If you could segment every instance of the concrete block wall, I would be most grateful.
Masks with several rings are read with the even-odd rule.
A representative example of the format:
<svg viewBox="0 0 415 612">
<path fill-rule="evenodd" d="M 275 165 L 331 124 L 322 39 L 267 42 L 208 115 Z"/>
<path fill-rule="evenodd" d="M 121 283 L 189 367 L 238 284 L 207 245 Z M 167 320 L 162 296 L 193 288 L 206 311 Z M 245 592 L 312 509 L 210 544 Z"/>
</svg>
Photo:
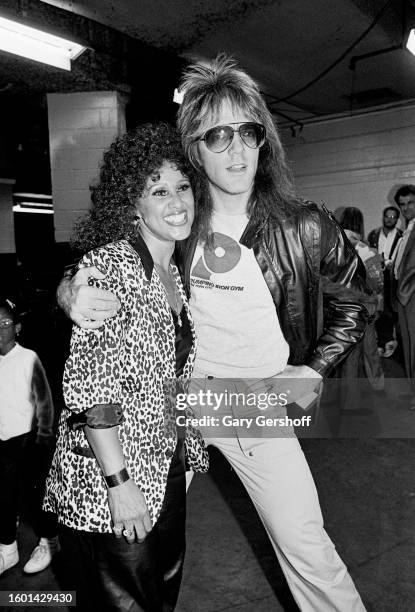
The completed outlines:
<svg viewBox="0 0 415 612">
<path fill-rule="evenodd" d="M 397 188 L 405 183 L 415 183 L 415 105 L 381 110 L 355 116 L 308 123 L 300 134 L 293 139 L 288 130 L 281 132 L 295 178 L 298 194 L 316 201 L 324 201 L 331 211 L 348 206 L 358 206 L 364 214 L 366 234 L 372 229 L 381 225 L 381 212 L 384 207 L 393 203 L 393 196 Z"/>
<path fill-rule="evenodd" d="M 115 137 L 125 132 L 125 99 L 116 92 L 81 92 L 83 93 L 47 94 L 48 106 L 49 132 L 51 167 L 52 191 L 55 214 L 55 237 L 57 242 L 68 242 L 74 222 L 90 207 L 90 185 L 96 182 L 103 154 Z"/>
<path fill-rule="evenodd" d="M 13 197 L 13 188 L 15 181 L 12 179 L 6 179 L 0 178 L 0 254 L 10 254 L 16 252 L 14 230 Z"/>
</svg>

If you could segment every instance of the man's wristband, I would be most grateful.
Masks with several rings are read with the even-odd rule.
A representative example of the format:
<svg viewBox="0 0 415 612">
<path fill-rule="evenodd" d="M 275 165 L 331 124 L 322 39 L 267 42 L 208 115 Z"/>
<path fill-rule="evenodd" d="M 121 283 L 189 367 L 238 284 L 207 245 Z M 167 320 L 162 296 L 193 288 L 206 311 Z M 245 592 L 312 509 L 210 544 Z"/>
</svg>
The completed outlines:
<svg viewBox="0 0 415 612">
<path fill-rule="evenodd" d="M 128 473 L 126 468 L 123 468 L 123 469 L 111 475 L 106 476 L 104 477 L 108 488 L 112 488 L 117 486 L 125 482 L 130 479 L 130 477 Z"/>
</svg>

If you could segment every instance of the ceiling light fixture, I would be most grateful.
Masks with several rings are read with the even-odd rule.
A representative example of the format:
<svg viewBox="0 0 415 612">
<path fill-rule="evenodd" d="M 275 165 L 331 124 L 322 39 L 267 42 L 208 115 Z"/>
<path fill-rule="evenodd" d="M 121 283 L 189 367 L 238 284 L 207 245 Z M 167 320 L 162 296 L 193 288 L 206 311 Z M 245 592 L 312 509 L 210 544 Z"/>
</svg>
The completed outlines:
<svg viewBox="0 0 415 612">
<path fill-rule="evenodd" d="M 30 27 L 14 21 L 0 17 L 0 49 L 13 54 L 57 67 L 66 70 L 71 70 L 71 61 L 77 58 L 86 48 L 76 43 L 54 35 L 49 34 L 36 28 Z"/>
<path fill-rule="evenodd" d="M 406 43 L 406 47 L 414 56 L 415 54 L 415 28 L 412 28 L 409 33 L 409 35 Z"/>
<path fill-rule="evenodd" d="M 29 203 L 20 203 L 22 204 L 17 204 L 13 206 L 13 213 L 42 214 L 54 214 L 53 208 L 39 207 L 32 207 L 27 204 Z"/>
</svg>

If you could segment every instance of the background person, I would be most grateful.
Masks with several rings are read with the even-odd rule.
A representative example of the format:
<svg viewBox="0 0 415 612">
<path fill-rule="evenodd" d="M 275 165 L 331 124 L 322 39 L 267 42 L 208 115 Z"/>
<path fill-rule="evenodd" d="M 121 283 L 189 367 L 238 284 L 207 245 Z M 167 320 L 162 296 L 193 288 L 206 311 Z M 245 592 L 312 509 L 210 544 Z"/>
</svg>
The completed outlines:
<svg viewBox="0 0 415 612">
<path fill-rule="evenodd" d="M 184 99 L 179 112 L 178 123 L 185 152 L 196 168 L 197 215 L 191 237 L 185 248 L 183 267 L 185 285 L 191 293 L 191 307 L 199 340 L 195 376 L 205 390 L 226 390 L 228 377 L 246 387 L 245 379 L 272 377 L 272 384 L 283 385 L 287 378 L 299 380 L 304 396 L 313 391 L 318 384 L 362 337 L 369 314 L 364 303 L 367 297 L 360 262 L 333 219 L 313 203 L 302 203 L 295 195 L 288 174 L 284 153 L 273 120 L 255 82 L 227 56 L 220 56 L 210 65 L 194 65 L 187 70 L 183 83 Z M 264 524 L 292 592 L 301 610 L 320 612 L 357 612 L 365 609 L 344 564 L 325 531 L 315 486 L 306 461 L 296 438 L 266 438 L 249 442 L 235 429 L 228 438 L 215 439 L 210 431 L 205 431 L 206 439 L 221 450 L 242 480 Z M 116 300 L 100 301 L 104 296 L 86 286 L 80 275 L 60 286 L 60 299 L 75 320 L 85 327 L 95 327 L 117 307 Z M 323 294 L 320 302 L 319 286 Z"/>
<path fill-rule="evenodd" d="M 374 391 L 383 391 L 385 383 L 382 365 L 378 350 L 378 345 L 375 322 L 371 321 L 366 329 L 362 341 L 348 356 L 342 367 L 342 377 L 351 379 L 345 400 L 346 408 L 354 409 L 358 407 L 360 392 L 356 384 L 353 384 L 352 379 L 359 377 L 359 358 L 363 358 L 364 371 Z M 363 241 L 364 233 L 364 221 L 362 212 L 356 207 L 346 207 L 341 215 L 340 224 L 365 266 L 367 274 L 367 283 L 374 293 L 374 300 L 378 313 L 383 310 L 383 272 L 382 259 L 377 252 Z"/>
<path fill-rule="evenodd" d="M 389 206 L 384 209 L 382 218 L 384 222 L 382 226 L 371 231 L 368 236 L 368 242 L 370 247 L 374 248 L 377 252 L 383 256 L 384 262 L 384 267 L 383 310 L 380 312 L 375 324 L 378 338 L 378 346 L 383 357 L 390 357 L 394 352 L 397 345 L 395 323 L 396 325 L 396 315 L 393 309 L 394 296 L 392 294 L 394 286 L 391 277 L 391 271 L 398 248 L 399 243 L 402 237 L 402 231 L 396 227 L 399 217 L 399 210 L 393 206 Z"/>
<path fill-rule="evenodd" d="M 402 236 L 402 231 L 398 228 L 396 226 L 399 219 L 399 210 L 394 206 L 388 206 L 383 211 L 382 219 L 383 223 L 381 227 L 376 228 L 369 233 L 367 238 L 369 246 L 377 250 L 378 254 L 384 254 L 385 266 L 390 269 L 390 263 L 393 258 L 397 248 L 399 241 Z"/>
<path fill-rule="evenodd" d="M 29 503 L 34 531 L 40 540 L 22 570 L 27 573 L 33 573 L 44 570 L 50 563 L 54 554 L 59 550 L 56 520 L 54 515 L 42 511 L 41 507 L 46 476 L 50 464 L 54 440 L 52 429 L 54 416 L 52 397 L 44 369 L 36 353 L 19 345 L 15 340 L 21 329 L 15 305 L 9 299 L 0 299 L 0 479 L 2 491 L 0 506 L 0 574 L 16 565 L 19 560 L 16 525 L 19 513 L 21 492 Z"/>
<path fill-rule="evenodd" d="M 98 330 L 73 329 L 70 356 L 66 364 L 63 384 L 66 407 L 61 416 L 57 448 L 47 487 L 45 507 L 56 512 L 61 526 L 62 550 L 82 608 L 164 612 L 174 609 L 181 580 L 185 546 L 185 479 L 184 454 L 192 470 L 207 470 L 207 457 L 200 434 L 195 429 L 177 430 L 174 413 L 166 394 L 166 383 L 188 379 L 191 375 L 195 351 L 193 323 L 177 269 L 171 260 L 176 242 L 189 236 L 194 213 L 194 201 L 189 176 L 190 169 L 183 155 L 177 133 L 167 124 L 146 124 L 118 139 L 105 154 L 99 184 L 92 192 L 93 205 L 89 218 L 78 227 L 78 246 L 91 246 L 113 239 L 118 240 L 87 253 L 79 266 L 94 266 L 107 270 L 107 278 L 96 285 L 114 292 L 121 302 L 121 309 Z"/>
<path fill-rule="evenodd" d="M 403 349 L 406 374 L 408 378 L 414 395 L 410 402 L 410 409 L 415 411 L 415 185 L 408 184 L 399 188 L 394 197 L 402 215 L 407 223 L 396 257 L 394 267 L 394 273 L 396 280 L 396 293 L 400 331 Z"/>
</svg>

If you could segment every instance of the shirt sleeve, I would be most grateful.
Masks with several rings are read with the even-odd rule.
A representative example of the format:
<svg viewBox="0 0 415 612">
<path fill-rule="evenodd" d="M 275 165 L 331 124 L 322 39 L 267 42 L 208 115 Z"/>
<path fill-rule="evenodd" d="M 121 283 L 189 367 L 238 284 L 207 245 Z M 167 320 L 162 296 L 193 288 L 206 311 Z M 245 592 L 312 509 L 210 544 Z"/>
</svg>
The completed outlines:
<svg viewBox="0 0 415 612">
<path fill-rule="evenodd" d="M 120 380 L 126 332 L 129 318 L 126 298 L 121 296 L 122 276 L 118 260 L 118 266 L 110 252 L 105 247 L 84 256 L 80 263 L 80 267 L 95 266 L 106 272 L 105 280 L 90 279 L 89 284 L 116 294 L 121 303 L 121 307 L 115 316 L 105 320 L 99 329 L 89 330 L 74 325 L 72 331 L 70 355 L 66 363 L 63 382 L 64 397 L 67 408 L 73 412 L 68 421 L 69 426 L 74 429 L 87 425 L 93 428 L 104 428 L 116 426 L 123 421 L 122 410 L 122 400 Z"/>
<path fill-rule="evenodd" d="M 53 436 L 53 430 L 54 410 L 51 392 L 45 371 L 37 355 L 33 364 L 32 382 L 31 380 L 32 393 L 35 404 L 35 409 L 38 427 L 38 435 L 48 437 Z"/>
</svg>

